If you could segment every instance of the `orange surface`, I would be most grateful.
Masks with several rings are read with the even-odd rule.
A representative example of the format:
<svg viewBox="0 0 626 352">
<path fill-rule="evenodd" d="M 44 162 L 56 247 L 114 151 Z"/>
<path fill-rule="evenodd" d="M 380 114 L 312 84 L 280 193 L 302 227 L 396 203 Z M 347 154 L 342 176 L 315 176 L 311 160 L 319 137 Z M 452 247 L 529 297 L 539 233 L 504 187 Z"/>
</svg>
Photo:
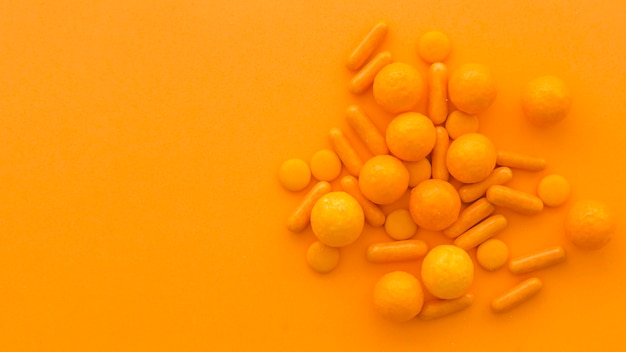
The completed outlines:
<svg viewBox="0 0 626 352">
<path fill-rule="evenodd" d="M 347 1 L 314 2 L 213 0 L 152 2 L 142 1 L 3 1 L 0 11 L 0 351 L 124 351 L 365 350 L 567 350 L 588 351 L 622 345 L 626 308 L 625 172 L 626 86 L 623 39 L 626 32 L 626 3 L 543 0 L 521 1 L 365 1 L 356 6 Z M 390 117 L 372 103 L 371 92 L 356 98 L 347 91 L 353 73 L 344 67 L 348 54 L 378 18 L 388 20 L 389 34 L 382 49 L 391 51 L 394 59 L 416 65 L 424 75 L 428 67 L 417 58 L 416 43 L 425 31 L 438 28 L 449 36 L 454 49 L 447 63 L 452 71 L 467 61 L 490 66 L 499 90 L 495 104 L 480 117 L 481 129 L 498 147 L 547 157 L 548 167 L 541 173 L 517 172 L 511 185 L 529 192 L 544 174 L 559 173 L 572 182 L 572 199 L 564 206 L 531 218 L 506 212 L 511 226 L 497 237 L 507 241 L 513 257 L 550 245 L 565 244 L 568 262 L 538 273 L 545 288 L 527 304 L 500 316 L 490 313 L 489 301 L 528 276 L 515 277 L 504 270 L 490 274 L 476 267 L 475 304 L 462 313 L 437 321 L 396 324 L 380 318 L 372 304 L 373 287 L 380 275 L 397 269 L 419 274 L 417 263 L 374 265 L 365 261 L 366 246 L 385 238 L 383 229 L 368 229 L 356 244 L 343 250 L 339 268 L 328 276 L 318 275 L 306 266 L 305 251 L 314 238 L 310 230 L 291 235 L 284 223 L 306 190 L 293 195 L 281 188 L 276 175 L 281 162 L 292 157 L 310 158 L 315 151 L 329 147 L 328 130 L 337 125 L 355 140 L 343 117 L 348 105 L 361 103 L 380 129 Z M 618 235 L 600 252 L 583 252 L 564 242 L 563 218 L 572 201 L 585 198 L 601 199 L 614 208 L 618 222 Z M 573 102 L 569 117 L 557 125 L 539 130 L 521 117 L 520 96 L 526 81 L 543 74 L 556 74 L 571 86 Z M 433 245 L 448 241 L 444 236 L 421 231 L 417 236 Z"/>
</svg>

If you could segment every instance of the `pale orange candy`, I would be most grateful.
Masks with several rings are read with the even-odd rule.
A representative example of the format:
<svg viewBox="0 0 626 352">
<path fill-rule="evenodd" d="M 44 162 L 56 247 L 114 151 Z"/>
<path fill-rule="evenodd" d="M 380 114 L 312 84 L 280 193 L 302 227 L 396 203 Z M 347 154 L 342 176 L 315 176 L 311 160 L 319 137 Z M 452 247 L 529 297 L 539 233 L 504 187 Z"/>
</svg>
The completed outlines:
<svg viewBox="0 0 626 352">
<path fill-rule="evenodd" d="M 384 227 L 386 232 L 392 239 L 397 240 L 406 240 L 414 236 L 418 228 L 407 209 L 396 209 L 387 215 L 385 220 Z"/>
<path fill-rule="evenodd" d="M 564 119 L 569 111 L 571 103 L 571 95 L 568 87 L 562 80 L 554 76 L 547 76 L 539 77 L 529 82 L 523 92 L 521 101 L 522 109 L 527 118 L 532 122 L 540 126 L 556 123 Z"/>
<path fill-rule="evenodd" d="M 568 181 L 563 176 L 552 174 L 544 177 L 539 183 L 537 189 L 537 194 L 546 206 L 555 207 L 562 205 L 568 200 L 571 192 L 571 187 Z"/>
<path fill-rule="evenodd" d="M 405 63 L 396 62 L 387 65 L 379 71 L 374 80 L 373 87 L 373 93 L 375 100 L 384 110 L 395 114 L 409 111 L 417 106 L 418 103 L 424 98 L 425 90 L 425 84 L 421 75 L 417 69 Z"/>
<path fill-rule="evenodd" d="M 458 110 L 456 110 L 449 114 L 446 120 L 445 125 L 451 139 L 455 139 L 462 135 L 469 133 L 474 133 L 478 132 L 479 126 L 479 118 L 475 115 L 470 115 Z"/>
<path fill-rule="evenodd" d="M 310 221 L 313 232 L 318 239 L 327 246 L 336 247 L 342 247 L 351 244 L 359 238 L 362 232 L 364 224 L 364 214 L 362 209 L 358 202 L 351 196 L 347 192 L 331 192 L 324 195 L 316 202 L 311 211 Z"/>
<path fill-rule="evenodd" d="M 492 172 L 496 164 L 496 150 L 494 145 L 486 136 L 476 133 L 469 133 L 461 136 L 450 143 L 447 153 L 446 162 L 449 173 L 457 180 L 464 183 L 476 183 L 485 180 Z"/>
<path fill-rule="evenodd" d="M 284 188 L 290 191 L 299 191 L 304 189 L 310 183 L 311 175 L 311 171 L 308 164 L 302 160 L 297 158 L 287 160 L 282 164 L 279 170 L 279 179 Z"/>
<path fill-rule="evenodd" d="M 389 124 L 386 131 L 386 142 L 389 149 L 393 155 L 404 161 L 417 161 L 425 158 L 432 150 L 435 145 L 437 136 L 436 130 L 432 122 L 424 115 L 414 112 L 408 112 L 397 115 Z"/>
<path fill-rule="evenodd" d="M 405 165 L 409 173 L 409 187 L 414 187 L 421 182 L 427 179 L 430 179 L 432 170 L 431 164 L 428 159 L 424 158 L 424 159 L 418 161 L 412 162 L 404 162 Z"/>
<path fill-rule="evenodd" d="M 490 71 L 486 66 L 479 64 L 464 64 L 452 73 L 448 82 L 448 91 L 449 97 L 453 104 L 460 110 L 468 114 L 478 114 L 486 110 L 494 101 L 497 93 L 494 81 Z"/>
<path fill-rule="evenodd" d="M 421 311 L 424 301 L 424 294 L 420 282 L 412 275 L 403 271 L 396 271 L 383 275 L 377 282 L 374 289 L 374 305 L 377 311 L 385 317 L 396 322 L 403 322 L 411 320 Z"/>
<path fill-rule="evenodd" d="M 359 177 L 359 186 L 362 193 L 365 197 L 374 203 L 383 205 L 392 203 L 401 198 L 408 188 L 409 176 L 408 170 L 400 160 L 390 155 L 379 155 L 371 158 L 364 164 Z"/>
<path fill-rule="evenodd" d="M 442 62 L 448 57 L 451 51 L 451 44 L 449 38 L 443 33 L 439 31 L 430 31 L 421 36 L 418 45 L 418 52 L 421 58 L 428 63 Z"/>
<path fill-rule="evenodd" d="M 455 188 L 449 183 L 442 180 L 430 179 L 422 182 L 415 187 L 411 192 L 409 204 L 409 208 L 412 218 L 418 226 L 428 230 L 436 231 L 440 231 L 448 227 L 455 222 L 458 218 L 461 206 L 461 201 Z"/>
<path fill-rule="evenodd" d="M 508 260 L 509 254 L 508 246 L 502 241 L 494 238 L 491 238 L 480 244 L 477 249 L 476 256 L 477 261 L 482 268 L 488 271 L 494 271 L 504 266 Z"/>
<path fill-rule="evenodd" d="M 308 265 L 316 272 L 323 274 L 329 273 L 335 269 L 339 263 L 340 257 L 339 249 L 337 248 L 328 246 L 319 241 L 316 241 L 310 245 L 307 251 L 306 258 Z"/>
<path fill-rule="evenodd" d="M 579 248 L 590 250 L 595 250 L 604 247 L 611 239 L 616 230 L 616 223 L 614 215 L 610 208 L 604 203 L 592 200 L 583 200 L 575 203 L 569 211 L 565 221 L 565 232 L 568 239 Z"/>
</svg>

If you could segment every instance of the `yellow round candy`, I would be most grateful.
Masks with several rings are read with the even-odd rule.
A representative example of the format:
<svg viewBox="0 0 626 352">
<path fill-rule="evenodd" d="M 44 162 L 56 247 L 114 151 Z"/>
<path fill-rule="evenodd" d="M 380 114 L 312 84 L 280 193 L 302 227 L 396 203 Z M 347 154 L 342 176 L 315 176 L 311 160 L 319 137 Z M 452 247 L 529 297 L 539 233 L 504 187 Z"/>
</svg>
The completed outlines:
<svg viewBox="0 0 626 352">
<path fill-rule="evenodd" d="M 363 195 L 368 199 L 374 203 L 383 205 L 392 203 L 401 198 L 408 188 L 409 174 L 403 163 L 398 159 L 389 155 L 379 155 L 371 158 L 362 167 L 359 177 L 359 187 Z"/>
<path fill-rule="evenodd" d="M 405 209 L 398 209 L 394 211 L 387 215 L 384 226 L 387 234 L 392 238 L 396 240 L 405 240 L 410 238 L 414 236 L 418 228 L 411 216 L 409 211 Z"/>
<path fill-rule="evenodd" d="M 481 134 L 475 133 L 469 133 L 461 136 L 454 140 L 450 145 L 447 152 L 446 163 L 449 173 L 457 180 L 464 183 L 476 183 L 482 181 L 490 175 L 496 165 L 497 153 L 494 145 L 488 138 Z"/>
<path fill-rule="evenodd" d="M 465 134 L 477 132 L 479 127 L 479 118 L 475 115 L 470 115 L 463 112 L 459 110 L 456 110 L 449 114 L 446 121 L 445 126 L 451 139 L 455 139 Z"/>
<path fill-rule="evenodd" d="M 311 171 L 307 163 L 300 159 L 289 159 L 282 164 L 279 170 L 279 180 L 285 189 L 292 191 L 299 191 L 304 189 L 309 184 L 311 177 Z"/>
<path fill-rule="evenodd" d="M 451 45 L 450 41 L 446 35 L 439 31 L 431 31 L 426 33 L 420 38 L 418 46 L 418 52 L 422 59 L 428 63 L 441 62 L 447 58 L 451 50 Z"/>
<path fill-rule="evenodd" d="M 396 113 L 405 112 L 411 110 L 422 100 L 425 90 L 425 86 L 424 81 L 419 72 L 412 66 L 404 63 L 396 62 L 388 65 L 381 69 L 375 77 L 373 84 L 373 93 L 375 100 L 382 108 L 391 113 Z"/>
<path fill-rule="evenodd" d="M 477 261 L 482 268 L 489 271 L 494 271 L 505 265 L 509 256 L 509 250 L 507 245 L 500 240 L 492 238 L 479 245 L 477 249 L 476 256 Z"/>
<path fill-rule="evenodd" d="M 339 249 L 337 248 L 328 246 L 319 241 L 316 241 L 309 246 L 306 257 L 308 265 L 315 271 L 324 274 L 331 272 L 337 267 L 340 257 Z"/>
<path fill-rule="evenodd" d="M 537 192 L 538 195 L 545 205 L 552 207 L 556 207 L 565 203 L 569 198 L 571 191 L 571 187 L 568 181 L 560 175 L 553 174 L 544 177 L 538 185 Z"/>
<path fill-rule="evenodd" d="M 411 320 L 421 311 L 424 301 L 424 297 L 422 288 L 418 280 L 412 275 L 403 271 L 396 271 L 384 275 L 378 281 L 375 286 L 374 293 L 374 302 L 376 310 L 388 319 L 398 322 L 403 322 Z"/>
<path fill-rule="evenodd" d="M 342 165 L 341 161 L 335 152 L 327 149 L 323 149 L 315 153 L 312 157 L 310 164 L 311 171 L 313 175 L 317 180 L 322 181 L 331 181 L 337 178 L 341 171 Z"/>
<path fill-rule="evenodd" d="M 364 223 L 364 213 L 359 203 L 352 196 L 345 192 L 340 191 L 327 193 L 318 200 L 313 207 L 310 220 L 312 229 L 317 238 L 323 243 L 332 247 L 340 247 L 348 245 L 352 243 L 358 239 L 363 229 Z"/>
<path fill-rule="evenodd" d="M 421 182 L 431 178 L 431 162 L 425 158 L 421 160 L 413 162 L 403 162 L 409 173 L 409 187 L 413 187 L 417 186 Z"/>
<path fill-rule="evenodd" d="M 425 257 L 423 261 L 421 273 L 423 282 L 427 290 L 436 297 L 443 299 L 453 299 L 458 298 L 465 294 L 469 289 L 473 281 L 474 273 L 473 263 L 466 251 L 458 247 L 451 245 L 440 245 L 433 248 Z"/>
<path fill-rule="evenodd" d="M 424 115 L 414 112 L 401 113 L 393 119 L 389 124 L 386 131 L 386 139 L 387 145 L 392 154 L 402 160 L 407 161 L 418 161 L 425 158 L 432 150 L 436 141 L 436 130 L 431 120 Z"/>
</svg>

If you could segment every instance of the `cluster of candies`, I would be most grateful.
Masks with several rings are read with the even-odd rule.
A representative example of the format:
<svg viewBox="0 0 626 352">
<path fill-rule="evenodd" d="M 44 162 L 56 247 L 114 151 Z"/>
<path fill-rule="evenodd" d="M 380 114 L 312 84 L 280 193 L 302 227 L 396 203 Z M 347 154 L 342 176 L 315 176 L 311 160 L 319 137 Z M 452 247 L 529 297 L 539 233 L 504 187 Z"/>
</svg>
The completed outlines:
<svg viewBox="0 0 626 352">
<path fill-rule="evenodd" d="M 288 221 L 288 230 L 299 233 L 310 224 L 317 240 L 309 246 L 306 257 L 311 268 L 320 273 L 330 273 L 339 263 L 341 247 L 349 246 L 360 237 L 366 221 L 373 227 L 384 227 L 391 241 L 369 245 L 366 255 L 369 262 L 376 263 L 421 260 L 421 281 L 409 272 L 395 271 L 381 277 L 374 288 L 375 305 L 382 315 L 396 321 L 405 321 L 418 317 L 425 320 L 434 319 L 462 310 L 472 304 L 474 296 L 468 291 L 474 279 L 474 264 L 467 252 L 476 249 L 476 261 L 484 270 L 495 271 L 507 264 L 513 274 L 530 273 L 564 261 L 566 256 L 563 246 L 543 248 L 522 257 L 509 259 L 508 245 L 494 237 L 508 226 L 507 218 L 494 212 L 499 206 L 526 215 L 540 214 L 544 206 L 555 207 L 565 204 L 570 194 L 570 185 L 563 176 L 552 174 L 538 182 L 536 195 L 504 186 L 513 176 L 512 169 L 539 171 L 547 167 L 544 159 L 497 149 L 488 137 L 478 132 L 479 122 L 477 115 L 489 108 L 496 96 L 496 90 L 489 68 L 479 64 L 464 64 L 449 75 L 445 61 L 451 48 L 447 35 L 437 31 L 428 32 L 421 37 L 418 46 L 419 56 L 430 65 L 426 81 L 412 65 L 393 61 L 389 52 L 374 53 L 386 37 L 388 28 L 385 22 L 378 22 L 353 51 L 347 63 L 349 69 L 357 71 L 350 83 L 351 93 L 362 94 L 371 88 L 376 103 L 395 116 L 382 134 L 359 106 L 350 106 L 346 112 L 347 122 L 374 156 L 364 162 L 339 128 L 331 129 L 329 135 L 333 150 L 321 150 L 314 154 L 309 163 L 299 159 L 286 160 L 279 169 L 279 178 L 283 186 L 290 191 L 300 191 L 309 186 L 312 176 L 317 179 Z M 595 201 L 578 201 L 571 208 L 565 220 L 565 236 L 576 246 L 586 249 L 599 249 L 607 243 L 615 229 L 613 216 L 605 204 Z M 524 91 L 521 106 L 530 121 L 539 125 L 556 123 L 567 115 L 571 100 L 567 86 L 555 76 L 543 76 L 529 82 Z M 540 278 L 533 277 L 520 283 L 492 301 L 491 307 L 494 312 L 507 311 L 536 294 L 543 287 Z M 452 242 L 430 248 L 425 241 L 413 238 L 418 228 L 440 232 Z M 401 209 L 385 214 L 379 206 L 396 203 L 408 190 L 410 194 L 408 209 Z M 338 178 L 344 166 L 349 175 L 340 179 L 341 190 L 333 191 L 330 182 Z M 423 99 L 427 99 L 427 115 L 412 111 Z M 423 287 L 437 299 L 425 303 Z M 448 113 L 448 101 L 457 109 Z M 453 187 L 452 178 L 461 184 Z"/>
</svg>

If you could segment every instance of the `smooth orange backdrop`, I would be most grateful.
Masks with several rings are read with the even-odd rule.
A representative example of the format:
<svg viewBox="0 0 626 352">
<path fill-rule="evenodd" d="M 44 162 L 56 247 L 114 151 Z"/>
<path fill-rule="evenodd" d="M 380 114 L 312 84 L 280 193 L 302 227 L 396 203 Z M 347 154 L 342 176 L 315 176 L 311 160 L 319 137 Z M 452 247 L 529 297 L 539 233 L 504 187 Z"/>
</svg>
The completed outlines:
<svg viewBox="0 0 626 352">
<path fill-rule="evenodd" d="M 626 308 L 625 176 L 626 82 L 623 39 L 626 34 L 626 3 L 618 1 L 552 0 L 512 1 L 297 1 L 28 1 L 0 1 L 0 351 L 113 351 L 392 350 L 396 351 L 613 350 L 623 343 Z M 424 74 L 428 68 L 416 55 L 417 38 L 429 29 L 440 29 L 450 36 L 454 50 L 447 63 L 452 70 L 467 61 L 490 65 L 499 88 L 495 104 L 481 116 L 481 130 L 500 148 L 545 156 L 550 166 L 539 174 L 517 172 L 512 185 L 532 192 L 541 175 L 556 172 L 571 180 L 574 200 L 588 198 L 605 201 L 616 211 L 619 229 L 611 244 L 597 252 L 583 252 L 563 241 L 562 221 L 571 202 L 531 218 L 508 213 L 511 227 L 498 236 L 509 243 L 513 256 L 541 247 L 564 242 L 569 258 L 566 263 L 536 274 L 545 282 L 544 290 L 530 303 L 503 316 L 490 313 L 489 300 L 521 279 L 503 270 L 490 274 L 478 268 L 474 287 L 477 302 L 463 313 L 436 321 L 395 324 L 382 319 L 372 308 L 372 287 L 382 274 L 399 268 L 418 274 L 418 264 L 372 265 L 363 258 L 366 245 L 386 238 L 381 229 L 368 228 L 357 243 L 343 250 L 340 268 L 326 276 L 317 275 L 305 265 L 305 250 L 314 238 L 309 229 L 297 236 L 286 231 L 285 220 L 304 194 L 284 191 L 277 182 L 277 167 L 288 157 L 310 158 L 315 151 L 328 147 L 327 130 L 341 126 L 355 140 L 342 115 L 349 104 L 360 103 L 382 129 L 390 117 L 372 103 L 371 92 L 355 98 L 346 89 L 352 73 L 343 66 L 349 52 L 377 19 L 385 19 L 391 28 L 383 48 L 391 51 L 395 59 L 415 65 Z M 564 79 L 572 88 L 573 106 L 568 119 L 557 125 L 539 130 L 524 121 L 519 103 L 521 89 L 529 79 L 551 73 Z M 445 242 L 441 235 L 419 232 L 432 245 Z"/>
</svg>

